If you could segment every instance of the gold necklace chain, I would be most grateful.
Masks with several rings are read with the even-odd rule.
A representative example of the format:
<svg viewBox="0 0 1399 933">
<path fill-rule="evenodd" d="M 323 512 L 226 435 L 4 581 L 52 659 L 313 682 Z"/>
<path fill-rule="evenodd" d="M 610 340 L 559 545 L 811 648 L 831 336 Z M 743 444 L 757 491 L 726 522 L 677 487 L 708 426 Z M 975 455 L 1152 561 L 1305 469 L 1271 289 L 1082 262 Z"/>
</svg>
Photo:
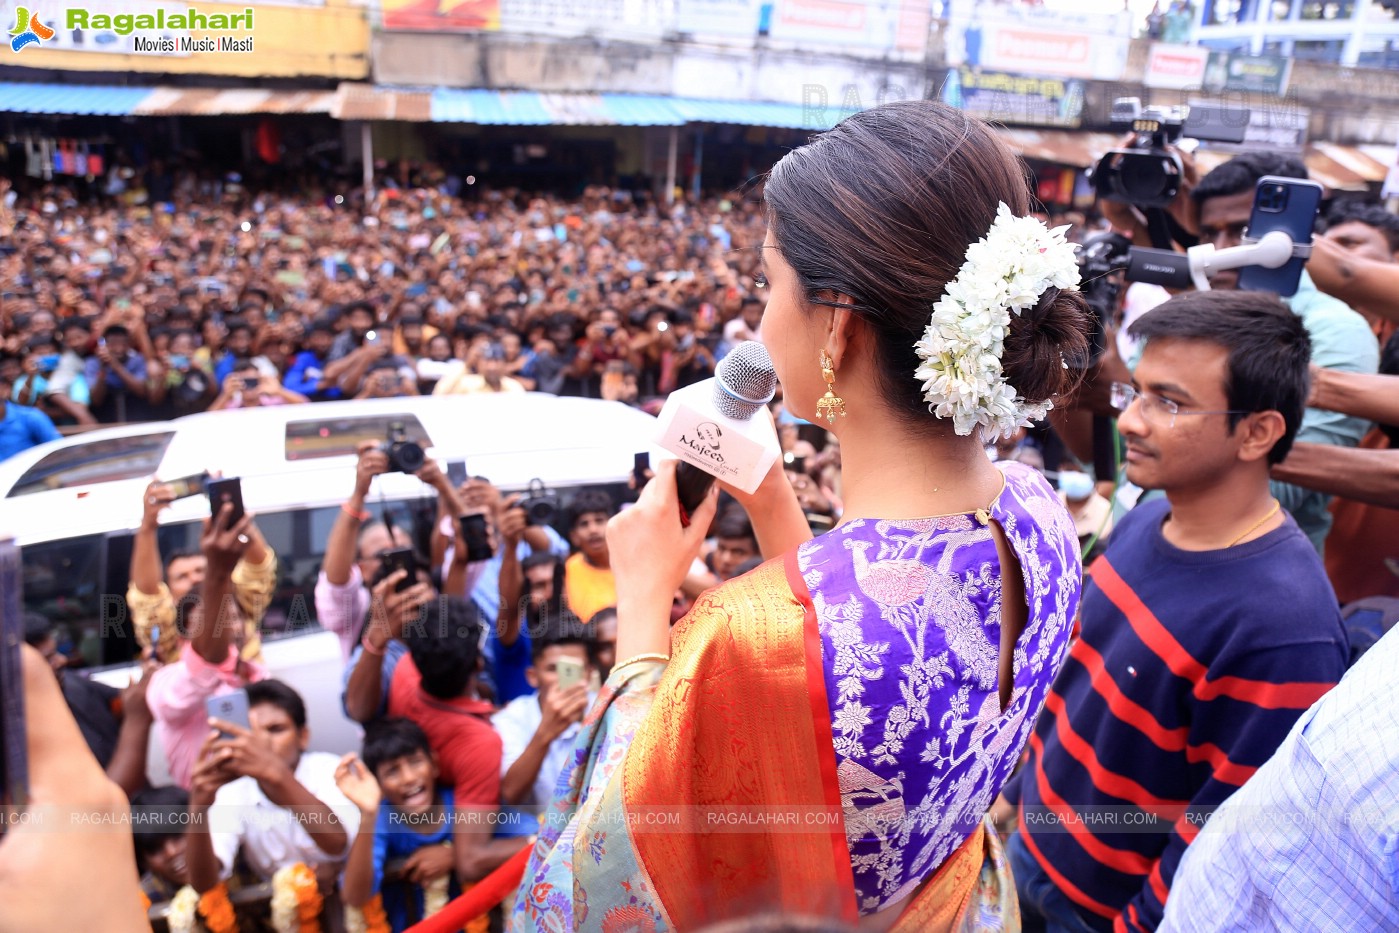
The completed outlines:
<svg viewBox="0 0 1399 933">
<path fill-rule="evenodd" d="M 1281 504 L 1279 500 L 1274 499 L 1272 508 L 1258 521 L 1251 526 L 1242 534 L 1225 547 L 1232 547 L 1236 545 L 1260 527 L 1281 510 Z"/>
</svg>

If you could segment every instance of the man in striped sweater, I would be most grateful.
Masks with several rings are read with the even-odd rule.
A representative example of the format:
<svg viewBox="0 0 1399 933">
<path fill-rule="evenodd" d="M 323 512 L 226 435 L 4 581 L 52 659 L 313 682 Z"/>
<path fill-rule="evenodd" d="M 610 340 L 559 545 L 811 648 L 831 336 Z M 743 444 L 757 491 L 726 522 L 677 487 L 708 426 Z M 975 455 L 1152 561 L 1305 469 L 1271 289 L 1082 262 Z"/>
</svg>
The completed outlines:
<svg viewBox="0 0 1399 933">
<path fill-rule="evenodd" d="M 1341 678 L 1348 646 L 1333 594 L 1316 551 L 1269 491 L 1269 467 L 1284 458 L 1300 423 L 1308 389 L 1309 337 L 1300 319 L 1271 294 L 1230 291 L 1182 294 L 1147 313 L 1130 330 L 1147 343 L 1131 385 L 1114 387 L 1130 480 L 1143 488 L 1164 490 L 1165 498 L 1141 504 L 1117 524 L 1105 555 L 1091 566 L 1084 589 L 1078 635 L 1030 742 L 1030 759 L 1008 794 L 1019 797 L 1018 828 L 1007 845 L 1028 931 L 1154 930 L 1159 925 L 1178 861 L 1210 813 L 1272 756 L 1299 715 Z"/>
</svg>

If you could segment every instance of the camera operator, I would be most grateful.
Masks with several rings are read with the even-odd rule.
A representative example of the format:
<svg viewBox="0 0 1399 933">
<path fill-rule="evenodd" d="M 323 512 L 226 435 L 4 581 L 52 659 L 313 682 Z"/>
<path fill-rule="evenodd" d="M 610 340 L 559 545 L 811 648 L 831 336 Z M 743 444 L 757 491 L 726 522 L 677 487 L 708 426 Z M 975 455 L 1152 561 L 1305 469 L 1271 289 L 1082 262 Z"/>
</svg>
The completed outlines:
<svg viewBox="0 0 1399 933">
<path fill-rule="evenodd" d="M 1201 243 L 1212 243 L 1217 250 L 1239 245 L 1249 222 L 1258 180 L 1266 175 L 1306 179 L 1307 171 L 1298 157 L 1274 152 L 1250 152 L 1236 157 L 1197 180 L 1186 159 L 1178 192 L 1167 212 L 1187 233 L 1198 234 Z M 1296 294 L 1283 300 L 1302 321 L 1311 339 L 1313 365 L 1331 370 L 1374 374 L 1378 366 L 1378 344 L 1364 319 L 1342 301 L 1319 291 L 1305 271 Z M 1331 523 L 1327 494 L 1275 481 L 1273 491 L 1321 554 Z M 1365 420 L 1314 408 L 1308 408 L 1296 440 L 1300 443 L 1355 447 L 1367 431 Z M 1237 289 L 1238 270 L 1224 270 L 1211 279 L 1215 290 Z M 1101 392 L 1089 387 L 1081 396 L 1080 405 L 1101 411 Z M 1065 437 L 1080 457 L 1087 456 L 1082 443 L 1068 432 Z M 1135 242 L 1140 242 L 1145 229 L 1139 223 L 1130 228 Z M 1114 364 L 1111 350 L 1102 362 L 1102 369 Z M 1110 216 L 1122 214 L 1121 206 L 1110 208 L 1103 204 Z M 1091 380 L 1099 390 L 1106 379 L 1100 374 Z"/>
<path fill-rule="evenodd" d="M 346 559 L 346 543 L 354 538 L 354 529 L 369 514 L 360 510 L 372 475 L 389 472 L 391 458 L 371 440 L 361 444 L 355 496 L 343 506 L 329 543 L 335 548 L 335 565 L 329 548 L 322 577 L 327 587 L 317 586 L 317 612 L 321 612 L 323 592 L 336 611 L 335 628 L 349 657 L 343 680 L 342 704 L 347 717 L 364 724 L 382 715 L 396 666 L 407 651 L 400 639 L 405 619 L 439 595 L 432 583 L 428 563 L 422 556 L 414 555 L 418 579 L 401 592 L 396 587 L 404 578 L 402 571 L 385 576 L 381 557 L 388 548 L 412 547 L 409 536 L 395 526 L 392 539 L 387 526 L 377 523 L 365 527 L 358 537 L 359 560 L 353 564 Z M 461 516 L 470 511 L 435 461 L 429 458 L 414 475 L 438 491 L 439 515 Z M 465 590 L 484 572 L 484 562 L 468 563 L 466 552 L 453 557 L 442 589 L 446 593 Z M 346 583 L 336 587 L 330 583 L 329 572 L 346 573 Z M 363 584 L 350 591 L 356 573 L 373 588 L 372 597 Z M 360 642 L 357 646 L 351 641 L 361 630 Z M 322 625 L 331 628 L 322 614 Z M 355 615 L 345 613 L 348 604 Z"/>
</svg>

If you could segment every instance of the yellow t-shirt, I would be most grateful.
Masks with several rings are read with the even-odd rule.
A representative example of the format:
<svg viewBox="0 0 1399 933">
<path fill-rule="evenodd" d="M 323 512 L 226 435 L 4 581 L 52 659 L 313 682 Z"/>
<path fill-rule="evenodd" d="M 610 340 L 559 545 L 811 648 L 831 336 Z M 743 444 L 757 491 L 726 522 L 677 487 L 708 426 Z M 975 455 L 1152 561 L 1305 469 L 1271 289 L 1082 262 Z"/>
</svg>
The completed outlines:
<svg viewBox="0 0 1399 933">
<path fill-rule="evenodd" d="M 616 606 L 616 594 L 615 579 L 611 569 L 597 568 L 589 563 L 581 552 L 568 557 L 565 567 L 565 596 L 568 608 L 585 624 L 600 610 Z"/>
</svg>

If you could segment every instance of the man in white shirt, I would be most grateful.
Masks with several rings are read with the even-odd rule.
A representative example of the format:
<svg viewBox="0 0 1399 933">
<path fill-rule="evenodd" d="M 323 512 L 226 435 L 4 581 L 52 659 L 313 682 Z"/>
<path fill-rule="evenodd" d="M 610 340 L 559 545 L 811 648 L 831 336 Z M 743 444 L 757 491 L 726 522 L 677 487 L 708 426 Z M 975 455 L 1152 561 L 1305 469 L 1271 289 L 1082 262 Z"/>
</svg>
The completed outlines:
<svg viewBox="0 0 1399 933">
<path fill-rule="evenodd" d="M 492 717 L 492 723 L 503 742 L 501 800 L 503 805 L 533 808 L 548 806 L 560 775 L 570 759 L 581 721 L 594 696 L 588 689 L 593 670 L 586 641 L 575 634 L 536 640 L 532 647 L 532 666 L 526 670 L 526 679 L 538 692 L 514 699 Z M 558 687 L 560 666 L 580 670 L 579 680 L 571 686 Z"/>
<path fill-rule="evenodd" d="M 299 862 L 332 878 L 348 852 L 358 827 L 359 811 L 337 787 L 334 776 L 339 759 L 325 752 L 305 752 L 309 741 L 303 700 L 292 688 L 278 681 L 267 680 L 247 685 L 250 730 L 220 721 L 215 728 L 233 737 L 212 734 L 204 746 L 194 772 L 190 795 L 191 824 L 187 837 L 186 859 L 191 886 L 202 894 L 231 876 L 239 850 L 259 880 L 270 880 L 276 871 Z"/>
</svg>

